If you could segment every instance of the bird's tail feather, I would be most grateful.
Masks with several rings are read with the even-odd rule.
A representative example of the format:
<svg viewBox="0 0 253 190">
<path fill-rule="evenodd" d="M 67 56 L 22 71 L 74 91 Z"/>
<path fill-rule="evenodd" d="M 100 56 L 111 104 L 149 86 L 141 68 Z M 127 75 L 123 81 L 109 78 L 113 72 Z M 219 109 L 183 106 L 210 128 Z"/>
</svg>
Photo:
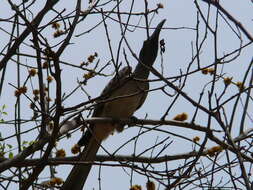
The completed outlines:
<svg viewBox="0 0 253 190">
<path fill-rule="evenodd" d="M 88 146 L 90 139 L 91 141 L 92 135 L 91 129 L 88 129 L 80 139 L 77 144 L 80 146 L 84 146 L 87 147 L 87 144 Z"/>
<path fill-rule="evenodd" d="M 86 164 L 81 164 L 75 165 L 62 187 L 61 190 L 70 190 L 68 189 L 75 190 L 82 190 L 92 166 L 92 162 L 94 161 L 101 142 L 98 142 L 95 138 L 91 138 L 89 143 L 88 145 L 81 154 L 80 157 L 80 161 L 84 161 L 91 162 L 91 163 Z"/>
</svg>

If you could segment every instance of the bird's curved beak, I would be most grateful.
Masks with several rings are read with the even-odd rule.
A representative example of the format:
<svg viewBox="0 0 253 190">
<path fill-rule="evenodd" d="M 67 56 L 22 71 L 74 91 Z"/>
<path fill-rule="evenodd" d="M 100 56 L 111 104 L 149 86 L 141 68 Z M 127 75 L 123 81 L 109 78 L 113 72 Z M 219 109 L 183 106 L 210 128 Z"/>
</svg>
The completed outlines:
<svg viewBox="0 0 253 190">
<path fill-rule="evenodd" d="M 146 40 L 144 41 L 143 46 L 140 52 L 139 56 L 140 62 L 146 65 L 151 66 L 154 62 L 157 56 L 159 40 L 159 35 L 162 28 L 166 20 L 167 19 L 164 19 L 158 24 L 155 30 L 151 36 Z M 142 67 L 142 64 L 138 64 L 140 65 L 136 68 L 137 70 Z M 144 70 L 146 69 L 141 69 Z M 149 71 L 148 69 L 147 71 Z"/>
<path fill-rule="evenodd" d="M 155 30 L 151 36 L 150 36 L 149 40 L 157 40 L 159 36 L 161 30 L 166 20 L 167 19 L 163 19 L 157 26 Z"/>
</svg>

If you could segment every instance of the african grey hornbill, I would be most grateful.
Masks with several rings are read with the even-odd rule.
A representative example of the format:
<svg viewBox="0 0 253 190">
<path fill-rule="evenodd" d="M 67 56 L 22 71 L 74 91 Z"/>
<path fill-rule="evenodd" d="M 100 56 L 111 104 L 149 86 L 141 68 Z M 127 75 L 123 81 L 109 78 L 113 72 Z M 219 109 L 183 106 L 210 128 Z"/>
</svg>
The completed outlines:
<svg viewBox="0 0 253 190">
<path fill-rule="evenodd" d="M 136 110 L 140 108 L 146 99 L 149 88 L 149 84 L 147 81 L 150 71 L 148 67 L 153 65 L 157 56 L 159 39 L 159 35 L 165 20 L 164 18 L 158 25 L 153 33 L 144 43 L 139 55 L 139 61 L 133 73 L 131 73 L 131 67 L 128 66 L 119 71 L 117 75 L 111 80 L 102 92 L 100 102 L 95 106 L 93 116 L 94 117 L 128 118 L 132 116 Z M 120 133 L 123 129 L 124 125 L 117 123 L 102 123 L 98 124 L 91 124 L 78 143 L 79 146 L 86 146 L 80 157 L 80 161 L 93 161 L 100 146 L 101 142 L 116 130 Z M 85 164 L 81 165 L 75 165 L 62 188 L 63 189 L 81 190 L 85 182 L 91 168 L 92 164 Z"/>
</svg>

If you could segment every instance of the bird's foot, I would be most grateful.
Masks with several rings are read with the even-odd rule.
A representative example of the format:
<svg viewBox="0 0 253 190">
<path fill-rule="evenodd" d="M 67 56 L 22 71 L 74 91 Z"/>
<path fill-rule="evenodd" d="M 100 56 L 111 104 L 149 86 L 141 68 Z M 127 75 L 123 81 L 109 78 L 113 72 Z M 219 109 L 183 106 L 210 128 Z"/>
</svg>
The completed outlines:
<svg viewBox="0 0 253 190">
<path fill-rule="evenodd" d="M 116 131 L 120 133 L 121 132 L 124 130 L 124 126 L 126 125 L 123 124 L 118 124 L 116 128 Z"/>
<path fill-rule="evenodd" d="M 128 125 L 131 126 L 135 125 L 138 121 L 140 119 L 136 118 L 138 117 L 132 116 L 130 118 L 131 123 L 130 121 L 131 124 Z"/>
</svg>

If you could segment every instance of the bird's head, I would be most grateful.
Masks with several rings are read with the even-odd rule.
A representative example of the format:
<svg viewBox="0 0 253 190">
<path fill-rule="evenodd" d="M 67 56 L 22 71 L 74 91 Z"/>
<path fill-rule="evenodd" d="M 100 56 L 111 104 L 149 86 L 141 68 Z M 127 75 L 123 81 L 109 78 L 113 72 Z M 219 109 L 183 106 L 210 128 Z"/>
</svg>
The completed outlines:
<svg viewBox="0 0 253 190">
<path fill-rule="evenodd" d="M 164 19 L 158 24 L 155 30 L 151 36 L 146 40 L 143 42 L 143 46 L 140 52 L 139 57 L 139 58 L 142 63 L 147 65 L 150 66 L 153 64 L 157 56 L 158 49 L 159 37 L 160 32 L 166 20 L 167 19 Z"/>
</svg>

